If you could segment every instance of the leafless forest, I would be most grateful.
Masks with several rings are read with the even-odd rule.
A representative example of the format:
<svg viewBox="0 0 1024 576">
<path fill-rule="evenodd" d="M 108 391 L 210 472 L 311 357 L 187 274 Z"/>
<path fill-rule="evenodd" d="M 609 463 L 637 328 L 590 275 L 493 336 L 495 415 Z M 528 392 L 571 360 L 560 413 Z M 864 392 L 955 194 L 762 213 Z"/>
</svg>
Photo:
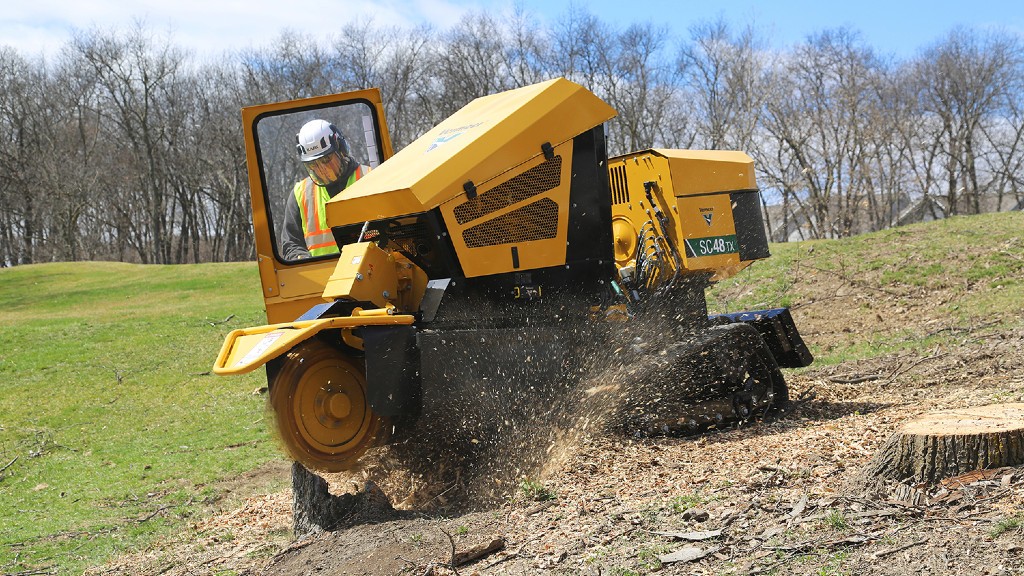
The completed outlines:
<svg viewBox="0 0 1024 576">
<path fill-rule="evenodd" d="M 544 27 L 529 15 L 471 14 L 449 30 L 396 28 L 368 21 L 348 26 L 328 38 L 286 30 L 260 47 L 226 54 L 216 60 L 200 59 L 141 24 L 124 31 L 79 30 L 54 57 L 27 55 L 0 45 L 0 266 L 57 260 L 109 259 L 149 263 L 175 263 L 250 259 L 254 257 L 239 110 L 241 106 L 376 86 L 382 89 L 393 142 L 400 148 L 475 97 L 560 76 L 579 82 L 609 102 L 620 114 L 608 127 L 610 154 L 655 147 L 742 149 L 754 156 L 772 239 L 840 237 L 894 225 L 917 207 L 916 218 L 1018 208 L 1024 195 L 1024 49 L 1019 35 L 968 29 L 937 31 L 935 41 L 904 60 L 878 52 L 849 28 L 823 30 L 784 50 L 774 49 L 756 27 L 738 28 L 722 21 L 705 22 L 686 31 L 669 30 L 652 23 L 621 27 L 584 11 L 572 10 Z"/>
</svg>

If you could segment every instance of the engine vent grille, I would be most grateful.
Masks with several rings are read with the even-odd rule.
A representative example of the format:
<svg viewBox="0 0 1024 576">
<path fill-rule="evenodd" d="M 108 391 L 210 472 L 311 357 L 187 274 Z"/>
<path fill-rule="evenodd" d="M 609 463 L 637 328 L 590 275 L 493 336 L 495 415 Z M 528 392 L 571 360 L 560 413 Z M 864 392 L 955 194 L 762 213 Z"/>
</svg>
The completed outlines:
<svg viewBox="0 0 1024 576">
<path fill-rule="evenodd" d="M 558 215 L 558 204 L 551 199 L 545 198 L 488 221 L 467 229 L 463 233 L 463 238 L 468 248 L 473 248 L 555 238 L 557 233 Z"/>
<path fill-rule="evenodd" d="M 559 186 L 561 173 L 562 156 L 557 156 L 536 166 L 480 195 L 455 207 L 454 212 L 457 222 L 461 225 L 507 207 L 524 201 L 530 198 Z"/>
<path fill-rule="evenodd" d="M 630 201 L 626 175 L 626 170 L 624 165 L 618 165 L 610 168 L 610 176 L 611 200 L 612 204 L 626 204 Z"/>
</svg>

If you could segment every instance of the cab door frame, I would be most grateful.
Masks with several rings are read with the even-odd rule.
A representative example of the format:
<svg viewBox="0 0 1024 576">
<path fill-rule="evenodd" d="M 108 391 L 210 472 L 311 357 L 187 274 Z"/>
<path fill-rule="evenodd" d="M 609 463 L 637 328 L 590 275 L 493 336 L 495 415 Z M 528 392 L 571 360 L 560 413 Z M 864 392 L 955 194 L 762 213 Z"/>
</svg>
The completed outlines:
<svg viewBox="0 0 1024 576">
<path fill-rule="evenodd" d="M 269 200 L 271 194 L 282 194 L 281 190 L 270 190 L 260 146 L 258 126 L 260 121 L 273 116 L 329 109 L 350 104 L 364 104 L 371 112 L 371 126 L 363 126 L 368 130 L 372 130 L 380 163 L 394 155 L 379 89 L 372 88 L 363 90 L 247 107 L 242 109 L 242 116 L 253 221 L 253 231 L 263 297 L 265 302 L 268 322 L 277 323 L 295 320 L 313 306 L 322 303 L 322 290 L 335 267 L 338 255 L 323 256 L 306 260 L 285 261 L 275 246 L 276 233 Z"/>
</svg>

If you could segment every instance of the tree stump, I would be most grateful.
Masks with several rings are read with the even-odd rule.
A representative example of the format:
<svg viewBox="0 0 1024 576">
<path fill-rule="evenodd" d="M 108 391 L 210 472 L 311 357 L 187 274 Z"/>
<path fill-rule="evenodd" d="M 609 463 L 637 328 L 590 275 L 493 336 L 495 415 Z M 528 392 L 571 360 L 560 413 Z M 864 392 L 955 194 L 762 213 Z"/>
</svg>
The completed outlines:
<svg viewBox="0 0 1024 576">
<path fill-rule="evenodd" d="M 862 475 L 865 480 L 873 478 L 915 484 L 923 483 L 932 484 L 945 478 L 976 470 L 1018 465 L 1024 463 L 1024 403 L 992 405 L 940 411 L 924 415 L 907 423 L 882 446 Z"/>
<path fill-rule="evenodd" d="M 363 489 L 355 494 L 334 495 L 329 492 L 327 481 L 298 462 L 294 462 L 292 468 L 293 507 L 293 530 L 296 537 L 341 529 L 361 522 L 378 522 L 400 515 L 392 506 L 388 498 L 374 483 L 367 481 Z"/>
</svg>

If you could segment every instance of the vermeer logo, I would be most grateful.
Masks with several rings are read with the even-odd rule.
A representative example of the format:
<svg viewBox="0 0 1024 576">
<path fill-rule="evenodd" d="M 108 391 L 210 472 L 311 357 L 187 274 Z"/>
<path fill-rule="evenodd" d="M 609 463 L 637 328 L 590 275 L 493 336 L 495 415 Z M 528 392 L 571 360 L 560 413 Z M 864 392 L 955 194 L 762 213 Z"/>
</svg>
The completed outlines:
<svg viewBox="0 0 1024 576">
<path fill-rule="evenodd" d="M 425 152 L 429 152 L 453 140 L 467 131 L 478 126 L 482 125 L 482 123 L 475 123 L 469 125 L 442 130 L 438 136 L 434 139 L 428 147 Z"/>
<path fill-rule="evenodd" d="M 709 227 L 712 225 L 713 213 L 714 208 L 698 208 L 705 221 Z"/>
</svg>

